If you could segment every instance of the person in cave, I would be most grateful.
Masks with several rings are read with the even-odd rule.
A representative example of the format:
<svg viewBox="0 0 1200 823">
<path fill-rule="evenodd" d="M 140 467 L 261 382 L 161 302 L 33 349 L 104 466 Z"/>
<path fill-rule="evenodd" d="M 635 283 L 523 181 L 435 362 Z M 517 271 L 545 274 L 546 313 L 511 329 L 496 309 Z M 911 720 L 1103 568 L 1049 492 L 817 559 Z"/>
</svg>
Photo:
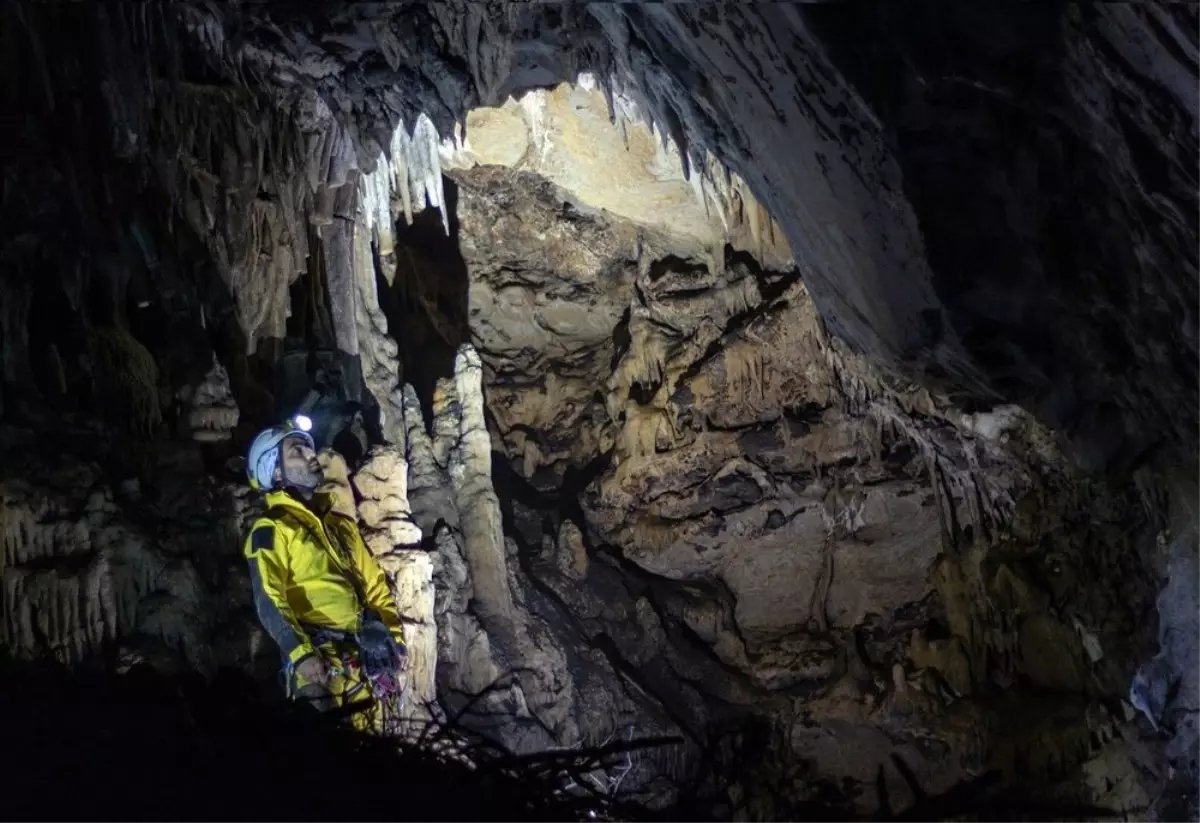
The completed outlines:
<svg viewBox="0 0 1200 823">
<path fill-rule="evenodd" d="M 353 712 L 355 728 L 383 731 L 385 708 L 391 696 L 399 694 L 399 682 L 408 660 L 402 621 L 385 575 L 365 545 L 354 520 L 334 511 L 332 495 L 317 491 L 324 479 L 307 418 L 301 416 L 259 432 L 249 448 L 246 469 L 251 487 L 266 494 L 267 510 L 252 523 L 243 547 L 249 563 L 255 608 L 263 627 L 281 649 L 285 687 L 289 697 L 305 701 L 322 712 L 341 707 Z"/>
</svg>

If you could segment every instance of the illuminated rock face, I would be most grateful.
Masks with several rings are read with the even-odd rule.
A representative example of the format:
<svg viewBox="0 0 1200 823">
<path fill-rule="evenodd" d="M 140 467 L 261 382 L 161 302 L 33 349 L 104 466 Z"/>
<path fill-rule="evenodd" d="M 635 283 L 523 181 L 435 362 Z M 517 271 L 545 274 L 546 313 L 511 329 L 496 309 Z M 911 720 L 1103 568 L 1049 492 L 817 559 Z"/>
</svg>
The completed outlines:
<svg viewBox="0 0 1200 823">
<path fill-rule="evenodd" d="M 466 114 L 465 141 L 447 140 L 442 147 L 442 167 L 450 172 L 484 166 L 499 166 L 535 174 L 564 190 L 571 198 L 647 229 L 684 238 L 693 245 L 719 252 L 727 242 L 772 266 L 781 268 L 791 264 L 791 254 L 781 230 L 741 179 L 733 177 L 710 155 L 704 167 L 692 170 L 672 139 L 628 118 L 638 115 L 631 100 L 619 100 L 612 119 L 603 93 L 591 81 L 585 85 L 563 84 L 551 90 L 530 91 L 519 102 L 510 98 L 500 107 L 475 109 Z"/>
<path fill-rule="evenodd" d="M 248 603 L 239 536 L 256 507 L 227 458 L 310 388 L 325 394 L 328 476 L 392 578 L 412 635 L 415 691 L 458 706 L 510 671 L 475 722 L 522 751 L 668 732 L 689 742 L 635 763 L 626 784 L 688 773 L 712 732 L 763 726 L 718 754 L 755 816 L 787 817 L 769 786 L 809 787 L 819 777 L 849 789 L 847 802 L 872 809 L 880 764 L 899 754 L 930 790 L 993 767 L 1025 793 L 1092 801 L 1138 815 L 1193 793 L 1196 710 L 1194 459 L 1197 427 L 1195 10 L 1172 4 L 979 8 L 758 5 L 353 4 L 273 10 L 184 2 L 140 16 L 114 5 L 29 9 L 13 51 L 12 105 L 35 122 L 6 157 L 0 315 L 5 644 L 24 652 L 84 658 L 116 642 L 121 658 L 276 669 Z M 62 61 L 43 60 L 70 21 L 101 44 Z M 117 429 L 138 443 L 138 484 L 122 465 Z M 904 804 L 907 788 L 885 769 L 892 796 Z M 1142 743 L 1157 726 L 1170 743 Z"/>
<path fill-rule="evenodd" d="M 943 786 L 986 764 L 1013 774 L 1088 769 L 1129 769 L 1132 754 L 1107 746 L 1118 721 L 1100 706 L 1126 697 L 1135 659 L 1128 650 L 1154 641 L 1141 619 L 1158 584 L 1149 568 L 1081 590 L 1064 582 L 1089 576 L 1092 563 L 1139 566 L 1149 546 L 1124 542 L 1117 524 L 1137 515 L 1135 498 L 1083 491 L 1049 432 L 1016 407 L 967 414 L 923 388 L 890 380 L 829 336 L 796 269 L 770 270 L 732 251 L 719 268 L 696 239 L 657 231 L 600 211 L 532 173 L 484 165 L 456 171 L 457 213 L 493 439 L 510 466 L 496 488 L 515 483 L 510 522 L 526 574 L 545 588 L 555 609 L 578 618 L 593 644 L 611 636 L 623 661 L 670 692 L 696 724 L 712 723 L 714 705 L 732 705 L 781 718 L 801 712 L 812 726 L 792 736 L 792 746 L 843 777 L 869 782 L 877 767 L 870 754 L 901 734 L 940 741 L 931 749 L 896 747 L 931 786 Z M 995 731 L 1006 711 L 1026 718 L 1028 735 L 1012 737 Z M 1144 790 L 1127 782 L 1105 802 L 1136 805 Z M 1022 691 L 1025 681 L 1059 694 L 1046 705 Z M 637 568 L 641 582 L 613 568 L 615 556 Z M 1049 759 L 1036 748 L 1062 722 Z"/>
</svg>

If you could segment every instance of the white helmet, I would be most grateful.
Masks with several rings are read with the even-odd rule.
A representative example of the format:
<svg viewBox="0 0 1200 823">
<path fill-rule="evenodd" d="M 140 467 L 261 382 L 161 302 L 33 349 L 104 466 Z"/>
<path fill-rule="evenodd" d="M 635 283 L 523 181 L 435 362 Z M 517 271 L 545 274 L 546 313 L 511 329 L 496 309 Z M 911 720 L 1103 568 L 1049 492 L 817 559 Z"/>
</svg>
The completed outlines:
<svg viewBox="0 0 1200 823">
<path fill-rule="evenodd" d="M 303 415 L 297 415 L 284 424 L 266 429 L 259 433 L 252 442 L 248 452 L 246 469 L 250 485 L 254 490 L 269 491 L 275 488 L 275 470 L 280 464 L 280 447 L 283 441 L 289 437 L 296 437 L 306 441 L 309 447 L 315 449 L 315 444 L 309 432 L 312 427 L 311 420 Z"/>
</svg>

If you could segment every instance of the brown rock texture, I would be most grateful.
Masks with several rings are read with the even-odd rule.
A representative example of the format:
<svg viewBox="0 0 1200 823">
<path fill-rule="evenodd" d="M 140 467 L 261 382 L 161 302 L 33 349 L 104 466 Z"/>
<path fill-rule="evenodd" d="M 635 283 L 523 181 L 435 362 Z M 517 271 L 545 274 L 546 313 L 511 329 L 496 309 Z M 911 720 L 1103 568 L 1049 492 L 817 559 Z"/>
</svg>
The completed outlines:
<svg viewBox="0 0 1200 823">
<path fill-rule="evenodd" d="M 993 768 L 1024 797 L 1095 803 L 1134 816 L 1195 817 L 1197 716 L 1196 457 L 1200 416 L 1197 382 L 1197 11 L 1183 4 L 733 4 L 213 4 L 183 0 L 170 4 L 5 4 L 5 106 L 16 114 L 0 198 L 0 466 L 5 646 L 19 654 L 254 668 L 271 679 L 278 663 L 254 620 L 238 541 L 256 507 L 232 458 L 256 431 L 310 402 L 331 485 L 390 574 L 413 634 L 416 691 L 455 710 L 492 685 L 471 723 L 524 753 L 670 732 L 685 739 L 595 780 L 658 791 L 713 762 L 721 795 L 741 817 L 784 818 L 820 791 L 872 813 L 885 786 L 898 807 L 915 799 L 890 763 L 898 755 L 931 792 Z"/>
<path fill-rule="evenodd" d="M 1146 538 L 1129 533 L 1144 515 L 1133 493 L 1104 490 L 1072 472 L 1050 433 L 1015 407 L 967 414 L 924 390 L 888 380 L 829 337 L 805 288 L 803 269 L 763 270 L 752 257 L 732 251 L 719 269 L 695 239 L 655 231 L 592 208 L 536 175 L 495 166 L 456 171 L 459 222 L 488 409 L 511 472 L 497 487 L 514 486 L 511 518 L 524 571 L 596 646 L 623 661 L 622 673 L 664 706 L 678 726 L 699 732 L 733 711 L 790 729 L 784 747 L 822 773 L 869 784 L 884 752 L 899 752 L 933 788 L 990 767 L 1041 786 L 1076 785 L 1072 799 L 1136 808 L 1147 787 L 1092 792 L 1082 783 L 1096 762 L 1132 764 L 1133 753 L 1113 735 L 1140 647 L 1149 642 L 1156 578 L 1145 566 Z M 581 707 L 592 728 L 604 721 Z"/>
</svg>

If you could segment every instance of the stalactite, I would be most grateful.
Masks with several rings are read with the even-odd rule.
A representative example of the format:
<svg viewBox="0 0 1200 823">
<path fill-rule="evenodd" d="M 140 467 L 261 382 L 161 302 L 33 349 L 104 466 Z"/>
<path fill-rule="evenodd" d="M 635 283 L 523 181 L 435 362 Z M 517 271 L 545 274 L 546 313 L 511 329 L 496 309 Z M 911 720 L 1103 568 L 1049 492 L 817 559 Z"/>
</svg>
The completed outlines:
<svg viewBox="0 0 1200 823">
<path fill-rule="evenodd" d="M 353 225 L 353 262 L 354 322 L 357 328 L 357 338 L 364 383 L 379 405 L 379 425 L 387 442 L 404 448 L 406 438 L 401 395 L 399 349 L 397 342 L 389 333 L 388 321 L 379 305 L 375 265 L 371 244 L 370 231 L 364 218 Z"/>
<path fill-rule="evenodd" d="M 360 352 L 357 303 L 358 292 L 355 271 L 358 262 L 355 252 L 355 227 L 353 223 L 338 219 L 324 231 L 325 266 L 335 341 L 338 349 L 352 356 L 358 356 Z M 339 190 L 335 198 L 335 205 L 347 210 L 353 203 L 354 189 L 348 186 Z"/>
<path fill-rule="evenodd" d="M 48 651 L 71 663 L 101 650 L 101 644 L 131 632 L 136 624 L 137 603 L 157 586 L 162 563 L 141 538 L 110 518 L 116 512 L 111 503 L 103 499 L 87 503 L 87 515 L 80 520 L 77 503 L 57 498 L 25 483 L 0 482 L 0 531 L 3 535 L 4 643 L 16 653 L 30 655 Z M 86 473 L 75 478 L 75 482 L 89 482 Z"/>
<path fill-rule="evenodd" d="M 412 224 L 412 214 L 427 207 L 440 209 L 444 231 L 449 235 L 449 217 L 446 210 L 440 156 L 441 140 L 431 119 L 423 112 L 416 120 L 411 136 L 406 132 L 404 122 L 397 123 L 388 152 L 379 156 L 374 171 L 363 176 L 359 186 L 359 193 L 363 214 L 371 231 L 375 233 L 382 255 L 392 252 L 392 220 L 391 203 L 394 193 L 400 196 L 402 212 L 407 224 Z"/>
</svg>

